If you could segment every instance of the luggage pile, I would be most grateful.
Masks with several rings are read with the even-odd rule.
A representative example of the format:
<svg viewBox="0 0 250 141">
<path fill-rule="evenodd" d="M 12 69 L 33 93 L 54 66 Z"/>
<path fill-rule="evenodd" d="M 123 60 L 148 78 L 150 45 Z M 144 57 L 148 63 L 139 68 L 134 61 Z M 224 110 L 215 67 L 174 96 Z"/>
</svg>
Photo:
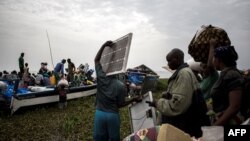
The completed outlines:
<svg viewBox="0 0 250 141">
<path fill-rule="evenodd" d="M 159 77 L 157 73 L 156 73 L 151 69 L 145 65 L 143 64 L 141 65 L 131 69 L 127 69 L 126 76 L 126 83 L 128 87 L 128 91 L 130 96 L 138 95 L 142 94 L 142 95 L 148 92 L 149 91 L 153 91 L 156 86 L 157 81 Z"/>
</svg>

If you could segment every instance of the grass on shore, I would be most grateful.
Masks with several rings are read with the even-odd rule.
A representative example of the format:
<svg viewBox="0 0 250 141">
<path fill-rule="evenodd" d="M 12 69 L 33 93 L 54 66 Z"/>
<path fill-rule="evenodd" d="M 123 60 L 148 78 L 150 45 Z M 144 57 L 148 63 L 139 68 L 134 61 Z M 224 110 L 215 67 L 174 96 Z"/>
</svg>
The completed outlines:
<svg viewBox="0 0 250 141">
<path fill-rule="evenodd" d="M 33 140 L 64 141 L 68 140 L 79 141 L 93 141 L 93 129 L 94 117 L 95 107 L 94 109 L 95 96 L 90 96 L 68 101 L 68 107 L 63 110 L 58 109 L 57 103 L 53 103 L 44 105 L 32 106 L 19 109 L 15 114 L 11 116 L 0 113 L 0 140 L 6 141 Z M 124 107 L 120 109 L 121 129 L 121 140 L 130 134 L 131 134 L 130 120 L 129 118 L 128 107 Z M 166 79 L 160 79 L 157 84 L 156 91 L 153 92 L 153 97 L 158 98 L 161 92 L 166 88 Z"/>
</svg>

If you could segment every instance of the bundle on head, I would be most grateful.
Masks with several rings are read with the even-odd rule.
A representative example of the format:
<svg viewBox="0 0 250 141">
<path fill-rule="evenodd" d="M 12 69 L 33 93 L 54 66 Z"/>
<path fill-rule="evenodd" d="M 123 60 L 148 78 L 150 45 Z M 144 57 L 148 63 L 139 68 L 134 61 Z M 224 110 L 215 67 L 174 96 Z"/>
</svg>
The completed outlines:
<svg viewBox="0 0 250 141">
<path fill-rule="evenodd" d="M 223 46 L 230 46 L 231 44 L 231 42 L 226 31 L 224 29 L 210 25 L 206 26 L 203 26 L 198 30 L 193 38 L 190 43 L 188 47 L 188 53 L 193 57 L 196 62 L 200 62 L 207 63 L 209 51 L 209 47 L 210 39 L 214 38 L 217 42 L 217 43 L 216 47 Z"/>
</svg>

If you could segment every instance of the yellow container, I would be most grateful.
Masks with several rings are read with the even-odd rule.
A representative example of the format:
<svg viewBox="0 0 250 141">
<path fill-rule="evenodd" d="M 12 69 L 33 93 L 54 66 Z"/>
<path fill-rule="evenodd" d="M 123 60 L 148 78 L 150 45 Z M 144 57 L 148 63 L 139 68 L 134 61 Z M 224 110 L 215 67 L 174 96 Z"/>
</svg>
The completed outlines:
<svg viewBox="0 0 250 141">
<path fill-rule="evenodd" d="M 56 86 L 56 80 L 55 75 L 52 75 L 50 78 L 50 84 L 54 86 L 55 84 Z"/>
</svg>

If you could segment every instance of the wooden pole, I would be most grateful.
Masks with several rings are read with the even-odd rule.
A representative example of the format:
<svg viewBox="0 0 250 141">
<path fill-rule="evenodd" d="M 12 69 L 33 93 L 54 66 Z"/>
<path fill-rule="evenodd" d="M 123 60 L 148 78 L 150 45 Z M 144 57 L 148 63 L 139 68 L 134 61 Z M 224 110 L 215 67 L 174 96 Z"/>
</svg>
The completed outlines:
<svg viewBox="0 0 250 141">
<path fill-rule="evenodd" d="M 46 28 L 46 31 L 49 45 L 50 51 L 51 60 L 53 68 L 54 68 L 54 65 L 53 60 L 51 47 L 49 37 L 47 30 Z"/>
</svg>

